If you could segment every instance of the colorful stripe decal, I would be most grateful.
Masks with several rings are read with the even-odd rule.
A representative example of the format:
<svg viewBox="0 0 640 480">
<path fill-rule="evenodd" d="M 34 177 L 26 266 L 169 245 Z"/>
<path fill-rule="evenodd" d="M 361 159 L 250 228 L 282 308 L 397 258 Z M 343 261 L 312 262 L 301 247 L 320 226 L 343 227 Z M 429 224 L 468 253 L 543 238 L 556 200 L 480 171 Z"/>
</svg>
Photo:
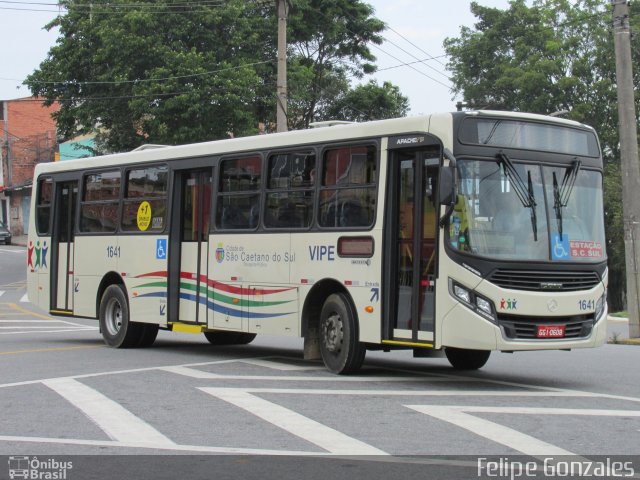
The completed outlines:
<svg viewBox="0 0 640 480">
<path fill-rule="evenodd" d="M 238 295 L 266 295 L 279 293 L 291 290 L 294 288 L 270 289 L 250 289 L 226 284 L 210 279 L 205 275 L 200 275 L 200 282 L 205 283 L 210 287 Z M 166 278 L 168 276 L 167 271 L 159 271 L 138 275 L 133 278 L 156 277 L 162 277 Z M 180 278 L 194 281 L 197 280 L 196 274 L 188 272 L 180 272 Z"/>
<path fill-rule="evenodd" d="M 268 301 L 255 300 L 255 297 L 269 295 L 294 290 L 294 287 L 273 289 L 258 289 L 238 287 L 211 280 L 201 274 L 200 279 L 201 284 L 206 283 L 210 288 L 206 292 L 201 286 L 199 298 L 195 293 L 198 288 L 196 284 L 180 281 L 180 288 L 179 299 L 197 302 L 216 312 L 234 317 L 245 318 L 271 318 L 289 315 L 296 312 L 285 312 L 269 313 L 252 311 L 252 309 L 282 305 L 293 302 L 295 300 Z M 167 298 L 168 281 L 162 280 L 141 284 L 134 287 L 135 289 L 146 288 L 160 288 L 163 290 L 137 294 L 134 298 Z M 167 278 L 167 271 L 159 271 L 138 275 L 133 278 L 141 278 L 156 277 Z M 181 272 L 180 279 L 196 281 L 196 275 L 189 272 Z M 238 296 L 250 297 L 251 299 L 234 297 L 220 293 L 220 291 Z M 235 307 L 245 307 L 245 310 L 226 306 L 231 304 Z"/>
<path fill-rule="evenodd" d="M 207 306 L 208 309 L 233 317 L 254 319 L 255 318 L 270 318 L 289 315 L 294 312 L 272 313 L 263 313 L 247 311 L 243 311 L 227 307 L 208 301 L 204 297 L 199 297 L 199 303 Z M 196 295 L 184 293 L 181 292 L 179 296 L 183 299 L 196 302 Z"/>
</svg>

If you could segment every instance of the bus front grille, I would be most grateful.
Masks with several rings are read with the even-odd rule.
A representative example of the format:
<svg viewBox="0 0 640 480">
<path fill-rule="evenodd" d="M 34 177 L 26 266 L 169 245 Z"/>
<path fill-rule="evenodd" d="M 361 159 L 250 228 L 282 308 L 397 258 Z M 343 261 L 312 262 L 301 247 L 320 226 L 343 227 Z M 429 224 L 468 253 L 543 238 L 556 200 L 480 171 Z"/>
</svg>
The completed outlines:
<svg viewBox="0 0 640 480">
<path fill-rule="evenodd" d="M 590 290 L 600 282 L 600 278 L 596 272 L 580 271 L 540 271 L 528 270 L 496 269 L 487 279 L 492 283 L 503 288 L 516 290 L 537 291 L 571 291 Z"/>
<path fill-rule="evenodd" d="M 503 315 L 498 315 L 498 321 L 503 331 L 504 335 L 507 339 L 528 340 L 549 340 L 545 338 L 537 338 L 538 326 L 547 325 L 564 326 L 564 337 L 561 339 L 576 339 L 588 337 L 591 333 L 594 323 L 593 314 L 589 315 L 580 315 L 564 317 L 557 317 L 541 319 L 538 317 L 534 317 Z"/>
</svg>

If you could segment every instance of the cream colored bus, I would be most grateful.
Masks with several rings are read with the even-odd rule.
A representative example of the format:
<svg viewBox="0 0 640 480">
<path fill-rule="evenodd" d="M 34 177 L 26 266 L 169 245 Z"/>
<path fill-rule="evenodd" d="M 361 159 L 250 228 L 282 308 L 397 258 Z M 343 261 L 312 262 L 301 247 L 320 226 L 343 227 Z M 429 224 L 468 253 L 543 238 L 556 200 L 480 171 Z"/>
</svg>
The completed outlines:
<svg viewBox="0 0 640 480">
<path fill-rule="evenodd" d="M 35 172 L 27 266 L 29 300 L 52 315 L 97 318 L 104 341 L 112 347 L 145 347 L 153 344 L 159 329 L 203 334 L 211 344 L 247 344 L 258 334 L 304 337 L 304 358 L 321 358 L 332 373 L 350 373 L 361 367 L 367 350 L 412 349 L 416 357 L 445 354 L 455 369 L 476 369 L 483 366 L 492 352 L 597 347 L 605 341 L 607 273 L 603 217 L 602 160 L 597 136 L 591 128 L 572 121 L 530 114 L 480 111 L 451 113 L 345 125 L 180 146 L 151 148 L 128 153 L 38 165 Z"/>
</svg>

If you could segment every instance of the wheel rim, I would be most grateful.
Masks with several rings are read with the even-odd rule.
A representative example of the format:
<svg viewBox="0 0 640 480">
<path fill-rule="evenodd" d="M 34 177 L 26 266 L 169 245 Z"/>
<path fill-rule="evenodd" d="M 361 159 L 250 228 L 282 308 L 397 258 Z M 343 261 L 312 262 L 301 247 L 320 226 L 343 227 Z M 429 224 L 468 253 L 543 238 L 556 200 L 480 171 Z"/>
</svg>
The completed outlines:
<svg viewBox="0 0 640 480">
<path fill-rule="evenodd" d="M 333 313 L 332 315 L 328 316 L 323 325 L 323 338 L 324 344 L 327 350 L 328 351 L 336 354 L 340 352 L 343 344 L 344 336 L 343 322 L 339 314 Z"/>
<path fill-rule="evenodd" d="M 109 300 L 109 301 L 106 307 L 105 316 L 105 325 L 109 334 L 113 336 L 117 335 L 120 330 L 122 326 L 122 308 L 119 301 L 113 298 Z"/>
</svg>

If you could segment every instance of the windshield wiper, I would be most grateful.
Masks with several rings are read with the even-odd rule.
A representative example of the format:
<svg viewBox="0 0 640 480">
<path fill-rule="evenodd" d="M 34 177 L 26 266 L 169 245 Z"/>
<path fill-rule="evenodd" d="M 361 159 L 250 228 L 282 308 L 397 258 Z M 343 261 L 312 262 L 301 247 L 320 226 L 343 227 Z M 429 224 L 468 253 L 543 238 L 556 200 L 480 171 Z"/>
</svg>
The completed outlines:
<svg viewBox="0 0 640 480">
<path fill-rule="evenodd" d="M 569 200 L 578 174 L 581 167 L 581 160 L 575 159 L 572 163 L 571 167 L 566 170 L 560 187 L 559 188 L 555 171 L 553 174 L 554 209 L 555 211 L 560 238 L 562 238 L 563 232 L 562 208 L 567 206 Z"/>
<path fill-rule="evenodd" d="M 537 234 L 537 224 L 536 203 L 533 189 L 533 185 L 530 171 L 526 172 L 528 173 L 527 185 L 523 180 L 518 173 L 510 159 L 504 152 L 501 152 L 496 155 L 499 165 L 502 166 L 505 174 L 510 181 L 517 196 L 524 207 L 530 209 L 531 217 L 532 229 L 534 236 L 534 241 L 538 241 Z"/>
</svg>

